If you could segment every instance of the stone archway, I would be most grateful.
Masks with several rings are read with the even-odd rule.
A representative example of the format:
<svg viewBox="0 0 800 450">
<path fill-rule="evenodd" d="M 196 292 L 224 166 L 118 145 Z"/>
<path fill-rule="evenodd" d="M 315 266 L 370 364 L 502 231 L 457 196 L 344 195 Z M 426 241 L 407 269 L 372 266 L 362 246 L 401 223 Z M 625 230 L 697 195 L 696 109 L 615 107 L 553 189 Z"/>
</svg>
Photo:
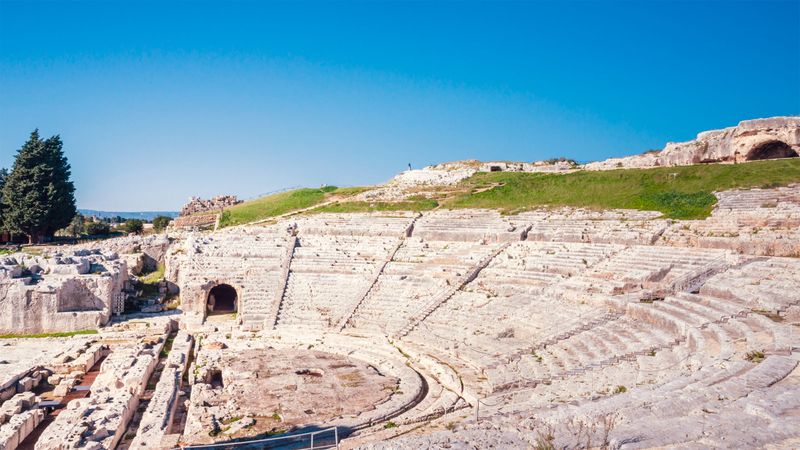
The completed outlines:
<svg viewBox="0 0 800 450">
<path fill-rule="evenodd" d="M 781 141 L 776 140 L 772 140 L 756 145 L 747 155 L 746 161 L 786 158 L 798 157 L 798 153 L 787 144 Z"/>
<path fill-rule="evenodd" d="M 238 307 L 238 295 L 235 289 L 231 286 L 227 284 L 219 284 L 211 289 L 208 294 L 206 301 L 207 310 L 209 314 L 214 314 L 216 313 L 223 314 L 236 312 Z"/>
</svg>

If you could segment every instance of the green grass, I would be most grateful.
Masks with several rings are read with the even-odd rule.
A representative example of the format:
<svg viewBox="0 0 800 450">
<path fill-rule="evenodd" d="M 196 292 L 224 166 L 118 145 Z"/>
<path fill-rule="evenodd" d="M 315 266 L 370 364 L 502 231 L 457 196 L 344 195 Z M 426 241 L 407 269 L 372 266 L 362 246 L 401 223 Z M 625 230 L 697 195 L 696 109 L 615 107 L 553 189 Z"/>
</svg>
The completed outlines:
<svg viewBox="0 0 800 450">
<path fill-rule="evenodd" d="M 305 188 L 269 195 L 228 208 L 222 214 L 220 220 L 220 227 L 224 227 L 238 225 L 278 216 L 295 211 L 312 207 L 327 200 L 335 198 L 344 198 L 352 196 L 370 189 L 366 187 L 358 187 L 338 188 L 334 186 L 326 186 L 321 188 Z"/>
<path fill-rule="evenodd" d="M 16 252 L 16 250 L 5 248 L 0 248 L 0 256 L 5 255 L 12 254 Z"/>
<path fill-rule="evenodd" d="M 498 209 L 509 214 L 544 206 L 567 206 L 605 209 L 618 208 L 660 211 L 668 218 L 685 219 L 705 218 L 709 215 L 716 201 L 712 191 L 740 188 L 767 187 L 777 187 L 800 181 L 800 159 L 752 162 L 745 164 L 721 164 L 645 169 L 624 169 L 608 171 L 580 171 L 568 174 L 546 174 L 501 172 L 479 173 L 462 182 L 465 192 L 458 194 L 444 203 L 445 208 L 485 208 Z"/>
<path fill-rule="evenodd" d="M 69 337 L 79 335 L 91 335 L 98 334 L 98 330 L 94 329 L 86 329 L 88 330 L 83 330 L 71 332 L 40 333 L 38 334 L 0 334 L 0 339 L 28 338 L 38 338 L 61 337 Z"/>
<path fill-rule="evenodd" d="M 159 283 L 164 278 L 165 270 L 165 266 L 163 263 L 159 263 L 156 270 L 152 272 L 143 275 L 138 278 L 138 288 L 142 289 L 142 297 L 147 298 L 153 297 L 159 295 Z"/>
<path fill-rule="evenodd" d="M 411 197 L 407 201 L 395 202 L 366 202 L 362 201 L 354 202 L 337 202 L 322 206 L 311 211 L 314 213 L 345 213 L 368 212 L 416 211 L 425 211 L 434 209 L 439 205 L 436 200 L 420 197 Z"/>
<path fill-rule="evenodd" d="M 163 263 L 159 263 L 156 270 L 139 277 L 139 282 L 146 284 L 156 284 L 164 278 L 165 270 L 165 266 Z"/>
</svg>

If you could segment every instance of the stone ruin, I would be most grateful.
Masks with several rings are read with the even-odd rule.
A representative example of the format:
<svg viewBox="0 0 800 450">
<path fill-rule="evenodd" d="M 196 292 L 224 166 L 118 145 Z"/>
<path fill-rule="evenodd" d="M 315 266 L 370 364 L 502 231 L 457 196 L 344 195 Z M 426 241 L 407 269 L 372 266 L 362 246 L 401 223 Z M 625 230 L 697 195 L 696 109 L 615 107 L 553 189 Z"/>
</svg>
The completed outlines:
<svg viewBox="0 0 800 450">
<path fill-rule="evenodd" d="M 310 448 L 308 431 L 323 432 L 335 426 L 342 448 L 514 448 L 795 447 L 800 439 L 800 335 L 800 183 L 786 187 L 718 192 L 716 209 L 704 220 L 669 220 L 654 212 L 568 208 L 537 209 L 510 216 L 487 210 L 298 215 L 275 223 L 227 228 L 213 232 L 170 231 L 170 237 L 105 241 L 102 251 L 63 247 L 46 257 L 12 254 L 2 265 L 3 318 L 25 307 L 31 312 L 43 294 L 25 294 L 46 282 L 57 287 L 42 305 L 76 302 L 79 284 L 83 301 L 111 291 L 89 280 L 118 280 L 148 257 L 165 265 L 165 278 L 180 294 L 177 310 L 123 315 L 93 335 L 62 338 L 0 340 L 0 448 L 173 449 L 194 445 L 223 444 L 293 434 L 291 446 Z M 81 312 L 44 309 L 24 314 L 28 324 L 50 323 L 52 315 Z M 58 328 L 77 329 L 86 324 L 59 320 Z M 318 435 L 314 444 L 332 444 L 335 435 Z M 480 170 L 479 165 L 464 163 L 459 170 Z"/>
<path fill-rule="evenodd" d="M 197 197 L 191 197 L 188 203 L 182 207 L 179 216 L 172 222 L 173 226 L 179 229 L 196 229 L 207 228 L 215 226 L 217 222 L 219 214 L 226 208 L 241 203 L 236 196 L 226 195 L 222 196 L 217 196 L 207 200 L 201 199 Z"/>
<path fill-rule="evenodd" d="M 236 196 L 228 195 L 223 195 L 219 196 L 216 196 L 210 199 L 202 199 L 198 197 L 191 197 L 188 202 L 181 209 L 180 216 L 188 216 L 194 214 L 210 212 L 217 212 L 221 211 L 225 208 L 241 203 Z"/>
<path fill-rule="evenodd" d="M 126 263 L 115 253 L 101 253 L 97 251 L 77 250 L 66 254 L 56 253 L 50 257 L 36 256 L 18 253 L 0 257 L 0 334 L 24 334 L 93 329 L 106 324 L 114 312 L 118 312 L 118 302 L 128 276 Z"/>
</svg>

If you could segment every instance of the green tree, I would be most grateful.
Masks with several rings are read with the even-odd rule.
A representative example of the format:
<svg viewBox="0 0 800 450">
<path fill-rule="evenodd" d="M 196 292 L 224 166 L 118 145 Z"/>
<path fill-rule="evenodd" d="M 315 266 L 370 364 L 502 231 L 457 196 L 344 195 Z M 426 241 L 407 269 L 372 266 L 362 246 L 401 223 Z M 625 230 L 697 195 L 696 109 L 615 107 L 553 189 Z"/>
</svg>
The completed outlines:
<svg viewBox="0 0 800 450">
<path fill-rule="evenodd" d="M 156 216 L 152 221 L 154 230 L 158 232 L 162 231 L 167 228 L 167 227 L 172 220 L 170 217 L 164 216 Z"/>
<path fill-rule="evenodd" d="M 128 219 L 124 224 L 124 230 L 129 233 L 135 233 L 137 234 L 143 232 L 143 222 L 138 219 Z"/>
<path fill-rule="evenodd" d="M 73 183 L 70 179 L 71 172 L 69 163 L 63 153 L 63 143 L 58 135 L 43 140 L 39 138 L 38 130 L 34 130 L 29 139 L 18 151 L 11 171 L 6 179 L 2 192 L 2 202 L 5 206 L 2 220 L 9 231 L 24 233 L 28 238 L 30 243 L 41 242 L 45 237 L 53 235 L 56 230 L 66 227 L 76 214 Z"/>
<path fill-rule="evenodd" d="M 84 217 L 80 214 L 76 214 L 70 223 L 65 229 L 68 234 L 74 237 L 76 237 L 84 233 L 85 227 L 85 221 Z"/>
<path fill-rule="evenodd" d="M 2 197 L 2 193 L 3 187 L 8 176 L 8 170 L 2 167 L 0 170 L 0 233 L 5 230 L 4 221 L 3 216 L 4 218 L 4 205 Z"/>
</svg>

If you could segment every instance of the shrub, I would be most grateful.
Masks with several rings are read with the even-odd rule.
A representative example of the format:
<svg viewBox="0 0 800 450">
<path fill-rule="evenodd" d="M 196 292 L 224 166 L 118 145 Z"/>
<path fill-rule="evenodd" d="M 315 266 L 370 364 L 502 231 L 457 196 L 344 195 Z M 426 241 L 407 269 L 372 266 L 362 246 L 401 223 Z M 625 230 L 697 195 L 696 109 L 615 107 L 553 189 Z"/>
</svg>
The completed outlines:
<svg viewBox="0 0 800 450">
<path fill-rule="evenodd" d="M 143 232 L 143 222 L 138 219 L 130 219 L 125 222 L 123 227 L 125 231 L 129 233 L 133 233 L 137 234 Z"/>
<path fill-rule="evenodd" d="M 749 352 L 745 355 L 745 359 L 752 362 L 759 363 L 765 359 L 765 356 L 763 352 L 758 350 L 754 350 Z"/>
<path fill-rule="evenodd" d="M 91 222 L 86 225 L 85 230 L 86 234 L 95 236 L 98 235 L 105 235 L 110 233 L 110 228 L 108 224 L 100 222 Z"/>
</svg>

